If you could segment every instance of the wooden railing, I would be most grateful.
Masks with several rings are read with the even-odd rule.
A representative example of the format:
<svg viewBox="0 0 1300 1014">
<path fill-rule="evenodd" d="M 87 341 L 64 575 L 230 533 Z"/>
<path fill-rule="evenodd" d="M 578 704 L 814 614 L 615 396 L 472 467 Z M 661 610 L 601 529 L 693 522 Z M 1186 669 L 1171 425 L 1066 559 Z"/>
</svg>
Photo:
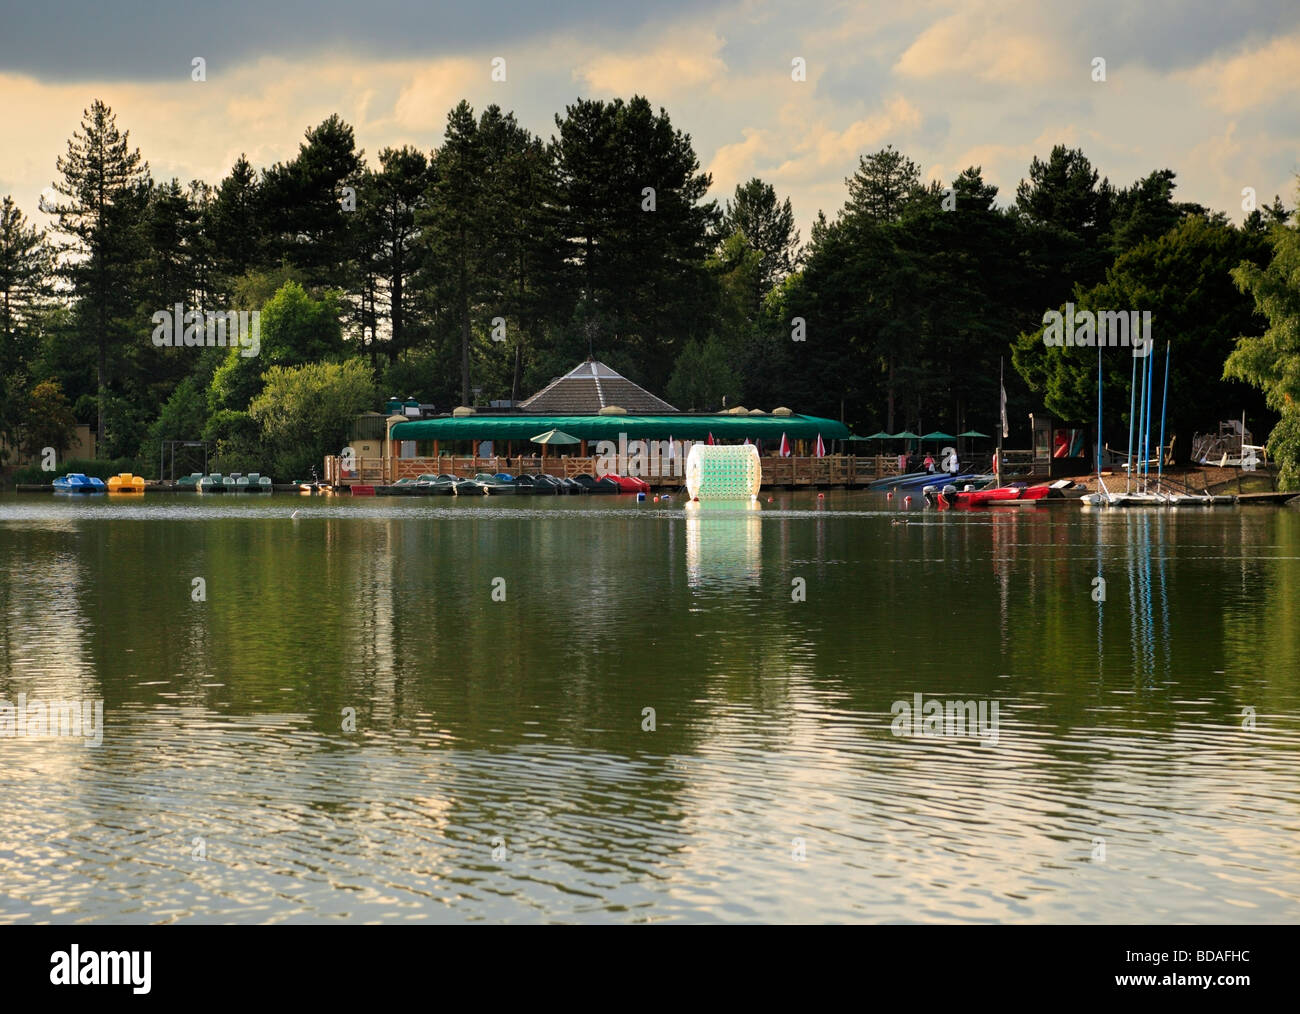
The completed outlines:
<svg viewBox="0 0 1300 1014">
<path fill-rule="evenodd" d="M 597 475 L 597 457 L 563 457 L 515 456 L 474 457 L 445 455 L 440 457 L 410 458 L 356 458 L 350 471 L 343 470 L 340 457 L 332 456 L 325 459 L 324 481 L 334 485 L 382 485 L 425 474 L 450 474 L 470 478 L 476 474 L 504 472 L 514 475 L 543 473 L 561 477 L 572 477 L 580 474 Z M 761 458 L 764 486 L 793 488 L 819 486 L 861 487 L 875 480 L 900 473 L 897 457 L 890 455 L 867 456 L 830 455 L 822 457 L 801 456 L 784 458 L 767 456 Z M 1033 452 L 1004 450 L 1003 473 L 1029 474 L 1033 468 Z M 678 488 L 685 485 L 684 473 L 642 476 L 653 488 Z M 661 471 L 669 471 L 669 462 L 660 462 Z"/>
</svg>

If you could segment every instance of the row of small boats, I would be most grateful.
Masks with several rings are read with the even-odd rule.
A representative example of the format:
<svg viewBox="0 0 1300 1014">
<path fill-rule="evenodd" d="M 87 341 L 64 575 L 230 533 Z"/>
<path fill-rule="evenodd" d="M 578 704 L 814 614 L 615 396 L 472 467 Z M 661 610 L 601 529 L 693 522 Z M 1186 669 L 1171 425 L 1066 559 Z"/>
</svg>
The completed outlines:
<svg viewBox="0 0 1300 1014">
<path fill-rule="evenodd" d="M 88 476 L 82 473 L 69 473 L 54 479 L 52 484 L 55 492 L 80 494 L 99 493 L 143 493 L 145 489 L 145 478 L 129 473 L 123 473 L 111 477 L 106 481 L 94 476 Z"/>
<path fill-rule="evenodd" d="M 941 509 L 962 509 L 998 505 L 1031 505 L 1043 502 L 1077 500 L 1087 495 L 1087 487 L 1069 480 L 1062 480 L 1049 484 L 1031 484 L 1018 482 L 998 486 L 992 481 L 981 488 L 969 483 L 959 490 L 954 483 L 926 486 L 923 493 L 928 503 Z"/>
<path fill-rule="evenodd" d="M 202 493 L 270 493 L 273 489 L 272 479 L 257 472 L 247 473 L 212 474 L 194 473 L 177 480 L 177 488 L 182 491 L 193 490 Z"/>
<path fill-rule="evenodd" d="M 1028 505 L 1076 500 L 1086 507 L 1206 507 L 1230 505 L 1236 502 L 1234 496 L 1167 491 L 1137 491 L 1112 493 L 1107 490 L 1089 492 L 1086 486 L 1065 479 L 1049 484 L 1030 484 L 1019 482 L 997 487 L 992 482 L 980 489 L 968 484 L 961 490 L 953 484 L 925 486 L 924 493 L 927 502 L 942 509 L 965 508 L 999 505 Z"/>
<path fill-rule="evenodd" d="M 1082 497 L 1083 506 L 1092 508 L 1154 507 L 1200 506 L 1205 507 L 1234 505 L 1237 501 L 1233 495 L 1164 491 L 1136 491 L 1111 493 L 1103 490 Z"/>
<path fill-rule="evenodd" d="M 178 480 L 175 487 L 179 490 L 212 493 L 272 492 L 273 484 L 271 478 L 254 472 L 246 474 L 193 473 Z M 144 493 L 146 488 L 146 479 L 128 472 L 110 477 L 107 481 L 80 473 L 69 473 L 54 479 L 52 484 L 55 492 L 83 494 L 98 493 Z"/>
<path fill-rule="evenodd" d="M 508 473 L 479 473 L 471 479 L 445 474 L 424 474 L 414 478 L 401 478 L 391 485 L 374 487 L 377 495 L 550 495 L 647 493 L 650 488 L 648 483 L 637 477 L 610 475 L 599 477 L 584 474 L 566 478 L 543 474 L 526 474 L 515 476 Z"/>
</svg>

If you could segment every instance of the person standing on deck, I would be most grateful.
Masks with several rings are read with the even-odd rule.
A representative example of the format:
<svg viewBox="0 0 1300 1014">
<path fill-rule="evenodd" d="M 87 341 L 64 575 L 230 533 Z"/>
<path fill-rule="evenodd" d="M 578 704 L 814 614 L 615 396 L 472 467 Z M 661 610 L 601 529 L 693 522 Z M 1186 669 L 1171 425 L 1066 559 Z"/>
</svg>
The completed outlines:
<svg viewBox="0 0 1300 1014">
<path fill-rule="evenodd" d="M 931 453 L 927 452 L 923 462 L 924 470 L 930 473 L 933 473 L 935 469 L 935 460 Z"/>
</svg>

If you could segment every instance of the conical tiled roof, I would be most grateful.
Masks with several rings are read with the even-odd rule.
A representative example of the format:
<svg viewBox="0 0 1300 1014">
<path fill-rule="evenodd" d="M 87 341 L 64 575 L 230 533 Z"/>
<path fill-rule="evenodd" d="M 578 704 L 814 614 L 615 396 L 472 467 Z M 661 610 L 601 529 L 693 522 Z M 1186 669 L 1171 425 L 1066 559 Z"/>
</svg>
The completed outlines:
<svg viewBox="0 0 1300 1014">
<path fill-rule="evenodd" d="M 676 412 L 675 408 L 599 361 L 588 359 L 520 404 L 520 408 L 527 412 L 551 415 L 595 414 L 610 406 L 617 406 L 634 415 L 654 415 Z"/>
</svg>

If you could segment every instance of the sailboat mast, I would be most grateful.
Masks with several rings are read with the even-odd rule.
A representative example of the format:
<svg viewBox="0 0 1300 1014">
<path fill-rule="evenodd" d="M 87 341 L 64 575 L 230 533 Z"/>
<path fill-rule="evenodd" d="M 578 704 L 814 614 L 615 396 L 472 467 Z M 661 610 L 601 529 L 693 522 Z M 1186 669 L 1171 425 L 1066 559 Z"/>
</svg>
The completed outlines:
<svg viewBox="0 0 1300 1014">
<path fill-rule="evenodd" d="M 1003 421 L 1005 414 L 1003 401 L 1005 397 L 1005 393 L 1003 373 L 1003 360 L 1000 356 L 999 365 L 999 411 L 997 424 L 998 428 L 998 439 L 996 456 L 995 485 L 1000 488 L 1003 451 L 1003 442 L 1004 425 Z"/>
<path fill-rule="evenodd" d="M 1098 379 L 1097 440 L 1096 451 L 1097 473 L 1100 480 L 1102 470 L 1103 446 L 1102 414 L 1103 403 L 1102 358 L 1102 345 L 1098 343 Z"/>
<path fill-rule="evenodd" d="M 1129 428 L 1126 477 L 1126 492 L 1131 491 L 1131 484 L 1133 469 L 1133 440 L 1136 403 L 1136 380 L 1137 358 L 1134 354 L 1131 370 Z"/>
<path fill-rule="evenodd" d="M 1147 393 L 1146 426 L 1146 441 L 1144 447 L 1144 491 L 1149 477 L 1149 466 L 1150 452 L 1152 448 L 1150 439 L 1153 427 L 1153 412 L 1154 402 L 1153 398 L 1155 349 L 1153 344 L 1149 354 Z"/>
<path fill-rule="evenodd" d="M 1166 417 L 1169 374 L 1171 351 L 1171 342 L 1167 342 L 1166 364 L 1162 400 L 1162 414 L 1160 432 L 1158 468 L 1158 489 L 1162 484 L 1165 427 Z"/>
<path fill-rule="evenodd" d="M 1138 428 L 1136 444 L 1137 454 L 1135 465 L 1138 476 L 1139 491 L 1143 491 L 1144 452 L 1145 446 L 1147 391 L 1148 368 L 1150 357 L 1150 349 L 1142 361 L 1139 395 L 1138 420 Z"/>
</svg>

